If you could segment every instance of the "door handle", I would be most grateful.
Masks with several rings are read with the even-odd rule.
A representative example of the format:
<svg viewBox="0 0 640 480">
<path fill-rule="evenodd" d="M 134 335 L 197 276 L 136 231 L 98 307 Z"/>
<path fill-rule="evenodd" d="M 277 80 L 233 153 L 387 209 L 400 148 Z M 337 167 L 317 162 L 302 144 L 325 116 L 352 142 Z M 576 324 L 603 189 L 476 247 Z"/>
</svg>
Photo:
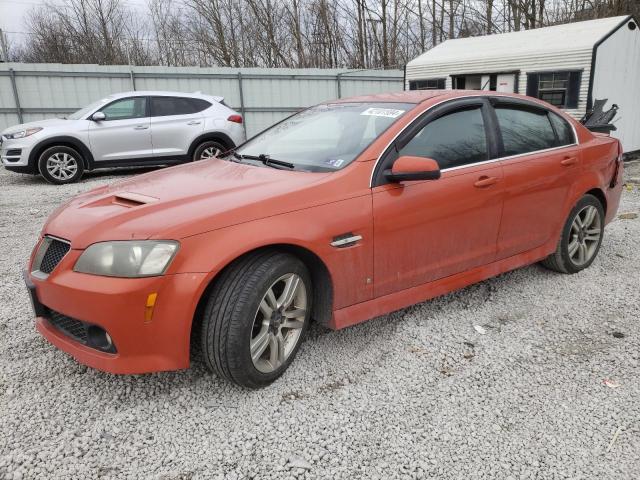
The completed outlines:
<svg viewBox="0 0 640 480">
<path fill-rule="evenodd" d="M 144 130 L 149 128 L 148 126 L 144 125 L 138 125 L 134 127 L 134 130 Z"/>
<path fill-rule="evenodd" d="M 485 188 L 495 184 L 499 181 L 499 178 L 497 177 L 482 176 L 473 184 L 477 188 Z"/>
<path fill-rule="evenodd" d="M 575 157 L 567 157 L 563 159 L 560 163 L 564 166 L 570 166 L 575 164 L 578 162 L 578 158 L 574 156 Z"/>
<path fill-rule="evenodd" d="M 202 122 L 201 121 L 197 121 L 193 120 L 195 121 L 191 121 L 186 124 L 188 125 L 198 125 Z"/>
</svg>

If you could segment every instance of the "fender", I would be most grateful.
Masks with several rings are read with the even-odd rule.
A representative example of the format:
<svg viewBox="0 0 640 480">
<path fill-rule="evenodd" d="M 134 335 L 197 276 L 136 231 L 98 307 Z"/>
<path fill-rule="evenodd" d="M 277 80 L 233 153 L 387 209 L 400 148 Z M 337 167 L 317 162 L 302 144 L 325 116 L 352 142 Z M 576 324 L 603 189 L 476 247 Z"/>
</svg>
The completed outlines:
<svg viewBox="0 0 640 480">
<path fill-rule="evenodd" d="M 192 158 L 195 150 L 200 143 L 211 140 L 217 141 L 222 143 L 229 149 L 235 148 L 237 146 L 235 144 L 229 136 L 222 132 L 214 131 L 210 131 L 212 132 L 207 132 L 200 135 L 195 139 L 194 139 L 189 148 L 188 153 L 188 158 Z"/>
<path fill-rule="evenodd" d="M 611 205 L 609 201 L 610 182 L 615 168 L 618 156 L 618 142 L 608 138 L 605 140 L 597 139 L 582 152 L 582 166 L 580 174 L 572 186 L 563 209 L 565 219 L 578 200 L 587 193 L 591 192 L 602 201 L 605 212 L 605 223 L 611 221 L 617 209 L 617 205 Z"/>
<path fill-rule="evenodd" d="M 37 165 L 39 157 L 46 148 L 56 145 L 66 145 L 75 148 L 83 157 L 86 170 L 92 170 L 94 163 L 94 158 L 91 152 L 84 142 L 75 137 L 69 136 L 54 136 L 42 140 L 34 146 L 30 154 L 28 164 L 33 173 L 38 173 L 38 165 Z"/>
</svg>

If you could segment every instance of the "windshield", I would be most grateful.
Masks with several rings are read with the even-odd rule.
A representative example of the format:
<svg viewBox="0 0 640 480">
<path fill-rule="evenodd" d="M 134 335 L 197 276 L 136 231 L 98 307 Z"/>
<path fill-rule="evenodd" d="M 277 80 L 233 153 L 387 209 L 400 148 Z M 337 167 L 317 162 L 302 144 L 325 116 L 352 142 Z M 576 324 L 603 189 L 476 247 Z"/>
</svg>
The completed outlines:
<svg viewBox="0 0 640 480">
<path fill-rule="evenodd" d="M 81 119 L 85 117 L 95 109 L 102 105 L 110 100 L 109 98 L 104 98 L 100 100 L 95 102 L 94 102 L 87 106 L 82 108 L 67 116 L 68 119 L 76 120 Z"/>
<path fill-rule="evenodd" d="M 341 103 L 320 105 L 303 111 L 284 120 L 258 135 L 236 150 L 238 157 L 268 157 L 276 161 L 288 162 L 298 169 L 320 172 L 334 171 L 343 168 L 353 161 L 356 157 L 391 125 L 416 105 L 403 103 Z"/>
</svg>

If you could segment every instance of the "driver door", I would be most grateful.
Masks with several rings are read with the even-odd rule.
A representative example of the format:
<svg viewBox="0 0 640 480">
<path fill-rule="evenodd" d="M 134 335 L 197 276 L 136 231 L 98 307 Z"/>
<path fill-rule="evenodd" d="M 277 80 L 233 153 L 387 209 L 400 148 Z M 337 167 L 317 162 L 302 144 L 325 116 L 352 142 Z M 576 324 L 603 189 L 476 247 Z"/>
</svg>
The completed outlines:
<svg viewBox="0 0 640 480">
<path fill-rule="evenodd" d="M 111 161 L 137 159 L 152 157 L 152 141 L 146 96 L 118 99 L 99 110 L 104 113 L 106 118 L 101 121 L 91 121 L 89 128 L 89 139 L 93 156 L 96 163 Z"/>
<path fill-rule="evenodd" d="M 395 146 L 385 153 L 374 176 L 375 182 L 373 190 L 375 297 L 382 296 L 462 272 L 494 261 L 503 203 L 503 176 L 500 164 L 494 160 L 496 153 L 492 133 L 492 122 L 488 105 L 480 98 L 453 102 L 431 110 L 399 136 Z M 388 184 L 384 176 L 384 169 L 391 168 L 393 161 L 403 154 L 435 159 L 441 168 L 441 179 Z"/>
</svg>

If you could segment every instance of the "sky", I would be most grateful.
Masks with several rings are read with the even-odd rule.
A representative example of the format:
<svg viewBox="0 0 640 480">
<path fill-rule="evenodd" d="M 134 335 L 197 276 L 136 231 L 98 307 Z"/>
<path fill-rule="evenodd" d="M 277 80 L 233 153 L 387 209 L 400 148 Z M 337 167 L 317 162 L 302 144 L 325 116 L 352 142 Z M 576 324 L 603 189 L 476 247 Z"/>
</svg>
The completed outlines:
<svg viewBox="0 0 640 480">
<path fill-rule="evenodd" d="M 26 17 L 29 11 L 39 7 L 43 7 L 46 3 L 63 5 L 65 0 L 29 0 L 0 0 L 0 27 L 7 35 L 11 43 L 20 44 L 26 37 L 25 33 L 27 29 L 25 22 Z M 142 11 L 146 10 L 146 0 L 123 0 L 127 7 Z"/>
</svg>

